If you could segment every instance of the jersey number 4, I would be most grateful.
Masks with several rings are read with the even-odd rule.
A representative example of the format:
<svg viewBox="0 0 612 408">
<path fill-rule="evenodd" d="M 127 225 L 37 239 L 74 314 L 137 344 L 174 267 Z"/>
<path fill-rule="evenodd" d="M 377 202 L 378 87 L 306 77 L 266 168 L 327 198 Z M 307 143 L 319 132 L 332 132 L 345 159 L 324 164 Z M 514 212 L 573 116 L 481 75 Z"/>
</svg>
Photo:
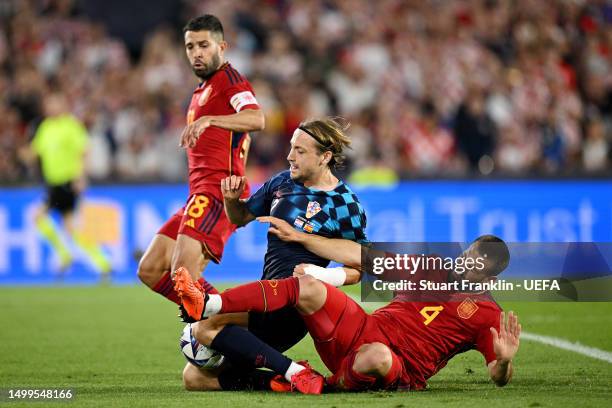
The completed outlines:
<svg viewBox="0 0 612 408">
<path fill-rule="evenodd" d="M 425 306 L 420 310 L 420 314 L 425 318 L 424 325 L 428 325 L 438 316 L 440 312 L 444 309 L 443 306 Z"/>
</svg>

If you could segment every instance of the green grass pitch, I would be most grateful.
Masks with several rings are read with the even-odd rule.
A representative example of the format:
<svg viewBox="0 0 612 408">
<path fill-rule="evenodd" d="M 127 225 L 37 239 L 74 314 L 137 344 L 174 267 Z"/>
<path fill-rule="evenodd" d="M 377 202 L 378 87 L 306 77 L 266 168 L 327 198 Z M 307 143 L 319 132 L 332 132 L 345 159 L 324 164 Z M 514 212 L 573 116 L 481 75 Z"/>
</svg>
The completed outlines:
<svg viewBox="0 0 612 408">
<path fill-rule="evenodd" d="M 607 406 L 612 400 L 612 364 L 523 339 L 516 361 L 514 380 L 505 388 L 498 388 L 489 382 L 482 357 L 475 350 L 455 357 L 445 369 L 431 379 L 427 391 L 402 393 L 380 392 L 311 396 L 250 392 L 221 392 L 201 393 L 187 392 L 182 389 L 181 372 L 185 362 L 177 346 L 182 325 L 176 317 L 176 307 L 142 286 L 108 286 L 104 287 L 0 287 L 0 387 L 5 394 L 8 388 L 71 388 L 75 390 L 75 400 L 65 404 L 54 402 L 49 406 L 80 406 L 181 407 L 190 406 L 213 407 L 303 407 L 310 403 L 320 407 L 438 407 L 460 406 L 514 407 Z M 501 305 L 518 312 L 525 331 L 559 337 L 608 351 L 612 350 L 612 303 L 518 303 Z M 308 337 L 307 338 L 289 352 L 292 357 L 309 359 L 319 369 L 325 371 Z M 3 399 L 1 406 L 45 406 L 47 403 L 9 402 Z"/>
</svg>

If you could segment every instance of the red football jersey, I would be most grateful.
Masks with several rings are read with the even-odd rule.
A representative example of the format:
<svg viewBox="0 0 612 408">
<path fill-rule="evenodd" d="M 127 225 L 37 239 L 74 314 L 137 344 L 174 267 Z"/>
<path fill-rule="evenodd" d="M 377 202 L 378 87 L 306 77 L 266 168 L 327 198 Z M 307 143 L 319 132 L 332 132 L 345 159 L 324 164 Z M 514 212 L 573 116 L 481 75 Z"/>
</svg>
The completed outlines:
<svg viewBox="0 0 612 408">
<path fill-rule="evenodd" d="M 456 293 L 446 302 L 410 302 L 395 300 L 388 305 L 377 310 L 373 315 L 382 331 L 388 337 L 391 349 L 404 361 L 406 377 L 402 379 L 403 385 L 415 389 L 425 388 L 427 380 L 447 364 L 448 360 L 457 354 L 475 348 L 483 354 L 487 364 L 496 359 L 494 352 L 490 327 L 494 327 L 499 331 L 501 309 L 488 294 Z"/>
<path fill-rule="evenodd" d="M 194 147 L 187 150 L 189 173 L 189 183 L 190 195 L 206 192 L 215 195 L 221 200 L 220 181 L 224 178 L 231 175 L 244 176 L 250 140 L 248 133 L 239 133 L 217 127 L 211 126 L 202 133 Z M 259 109 L 252 87 L 246 79 L 228 63 L 224 63 L 210 78 L 199 85 L 193 93 L 187 116 L 187 125 L 203 116 L 230 115 L 245 109 Z M 249 196 L 248 184 L 244 196 Z"/>
</svg>

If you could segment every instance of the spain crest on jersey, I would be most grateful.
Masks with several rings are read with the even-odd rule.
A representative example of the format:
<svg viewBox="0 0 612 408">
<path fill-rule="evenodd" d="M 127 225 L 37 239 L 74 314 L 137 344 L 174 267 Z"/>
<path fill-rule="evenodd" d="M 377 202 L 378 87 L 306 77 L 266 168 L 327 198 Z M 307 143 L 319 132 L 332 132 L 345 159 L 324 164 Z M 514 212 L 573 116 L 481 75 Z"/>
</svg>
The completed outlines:
<svg viewBox="0 0 612 408">
<path fill-rule="evenodd" d="M 205 105 L 209 98 L 212 91 L 212 86 L 208 85 L 210 86 L 206 86 L 205 88 L 198 99 L 198 105 L 201 107 Z"/>
<path fill-rule="evenodd" d="M 472 299 L 468 297 L 457 307 L 457 313 L 460 318 L 465 319 L 469 319 L 478 309 L 477 303 L 472 300 Z"/>
<path fill-rule="evenodd" d="M 320 204 L 316 201 L 310 201 L 307 206 L 306 214 L 306 218 L 309 219 L 311 218 L 321 211 L 321 209 Z"/>
</svg>

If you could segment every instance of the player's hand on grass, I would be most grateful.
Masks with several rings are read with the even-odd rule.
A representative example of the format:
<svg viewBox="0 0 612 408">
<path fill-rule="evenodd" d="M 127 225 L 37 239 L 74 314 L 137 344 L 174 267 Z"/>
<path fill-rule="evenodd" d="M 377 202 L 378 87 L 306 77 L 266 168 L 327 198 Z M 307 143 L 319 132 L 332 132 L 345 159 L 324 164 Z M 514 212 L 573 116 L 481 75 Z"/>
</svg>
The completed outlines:
<svg viewBox="0 0 612 408">
<path fill-rule="evenodd" d="M 211 126 L 211 121 L 209 117 L 203 116 L 193 122 L 185 128 L 181 136 L 181 140 L 179 146 L 183 147 L 190 148 L 194 147 L 198 139 L 205 129 Z"/>
<path fill-rule="evenodd" d="M 306 264 L 302 263 L 302 264 L 297 265 L 294 267 L 293 274 L 294 277 L 298 277 L 302 276 L 306 274 L 305 269 L 306 267 L 310 265 L 311 264 Z"/>
<path fill-rule="evenodd" d="M 244 192 L 245 187 L 246 183 L 246 178 L 243 176 L 238 176 L 232 175 L 221 180 L 221 190 L 224 198 L 230 200 L 237 200 L 241 197 Z"/>
<path fill-rule="evenodd" d="M 498 334 L 497 330 L 493 327 L 490 328 L 493 338 L 493 346 L 497 361 L 500 362 L 506 362 L 511 361 L 517 352 L 519 347 L 519 341 L 521 330 L 521 326 L 518 322 L 517 316 L 511 311 L 509 311 L 507 321 L 505 318 L 505 313 L 501 311 L 500 324 L 500 330 Z"/>
<path fill-rule="evenodd" d="M 295 230 L 290 224 L 283 220 L 272 216 L 265 216 L 263 217 L 258 217 L 257 220 L 262 223 L 270 223 L 269 232 L 275 235 L 283 241 L 288 242 L 300 242 L 301 233 Z"/>
</svg>

